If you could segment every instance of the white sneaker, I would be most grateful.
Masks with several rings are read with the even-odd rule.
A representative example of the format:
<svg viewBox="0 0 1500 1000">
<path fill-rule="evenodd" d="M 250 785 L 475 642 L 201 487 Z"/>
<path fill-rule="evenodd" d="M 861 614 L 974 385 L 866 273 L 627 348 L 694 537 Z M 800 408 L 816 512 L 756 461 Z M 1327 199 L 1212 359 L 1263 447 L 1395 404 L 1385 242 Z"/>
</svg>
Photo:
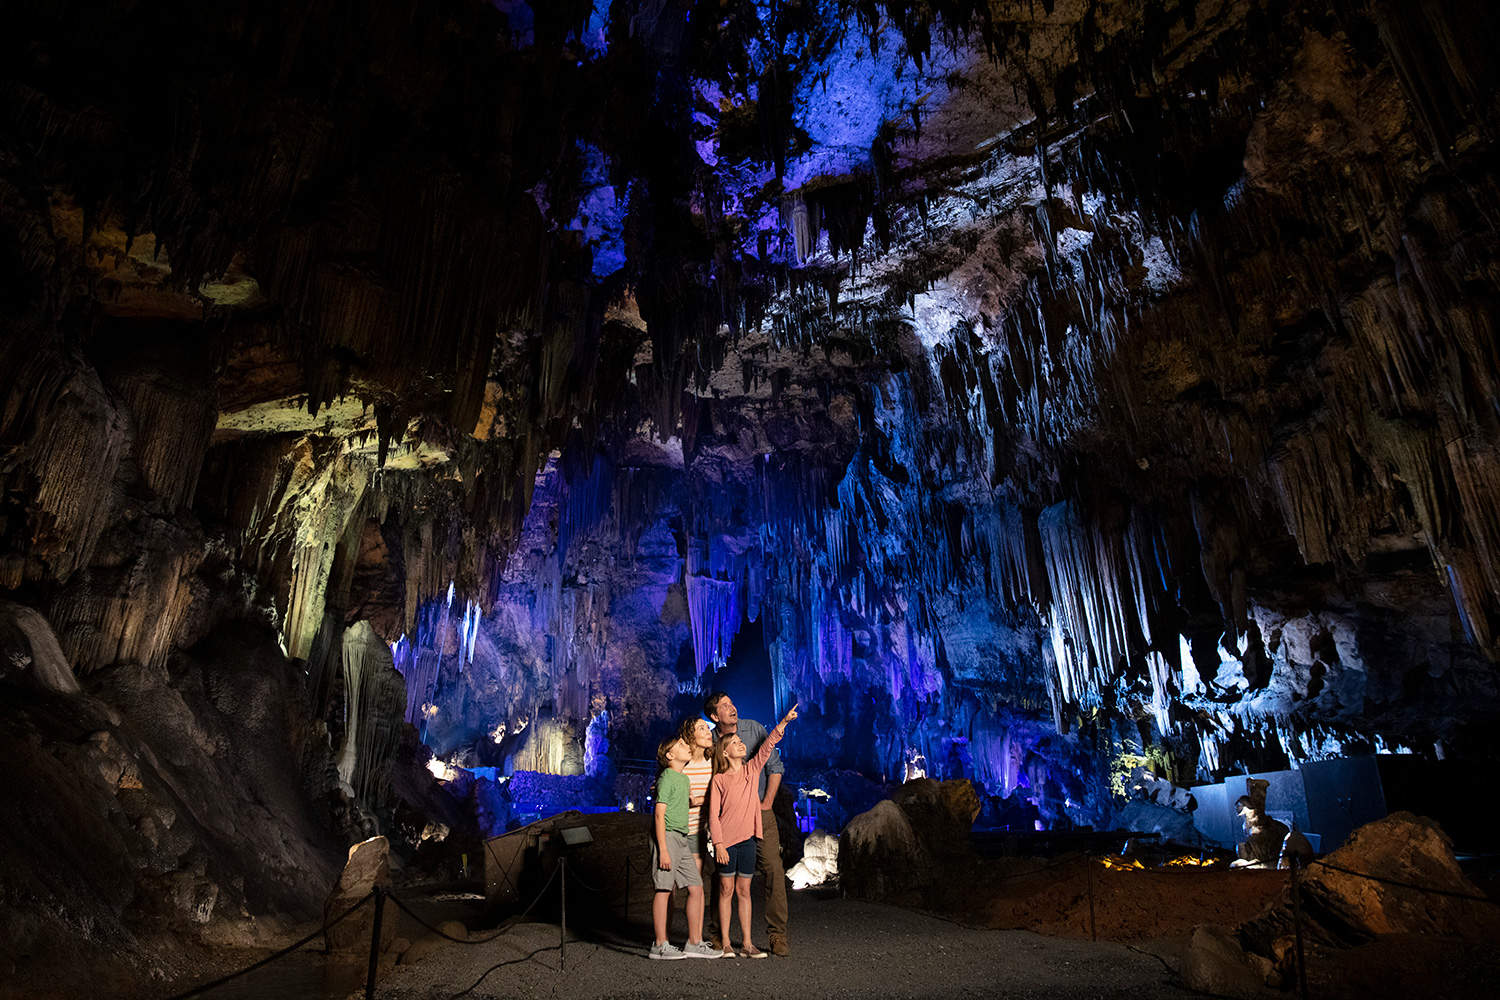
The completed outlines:
<svg viewBox="0 0 1500 1000">
<path fill-rule="evenodd" d="M 667 942 L 652 945 L 648 957 L 652 960 L 679 960 L 687 957 L 682 949 L 676 947 Z"/>
<path fill-rule="evenodd" d="M 704 942 L 689 942 L 684 945 L 682 952 L 686 958 L 695 959 L 718 959 L 724 957 L 724 953 Z"/>
</svg>

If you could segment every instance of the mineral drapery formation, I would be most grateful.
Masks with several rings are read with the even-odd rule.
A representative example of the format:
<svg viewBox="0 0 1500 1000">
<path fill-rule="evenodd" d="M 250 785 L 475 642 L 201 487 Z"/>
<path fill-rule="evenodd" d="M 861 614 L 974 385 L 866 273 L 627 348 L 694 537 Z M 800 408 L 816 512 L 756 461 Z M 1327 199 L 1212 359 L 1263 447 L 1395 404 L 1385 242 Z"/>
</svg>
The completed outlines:
<svg viewBox="0 0 1500 1000">
<path fill-rule="evenodd" d="M 770 666 L 777 712 L 798 697 L 810 711 L 786 753 L 882 778 L 921 758 L 934 778 L 970 777 L 992 798 L 1020 794 L 1043 821 L 1111 822 L 1113 777 L 1150 759 L 1175 780 L 1397 745 L 1431 756 L 1490 756 L 1500 635 L 1500 352 L 1496 348 L 1500 14 L 1480 0 L 1328 0 L 614 1 L 311 2 L 15 5 L 0 16 L 0 562 L 5 679 L 59 696 L 58 655 L 92 698 L 119 665 L 155 671 L 242 622 L 275 632 L 344 784 L 378 825 L 398 796 L 381 762 L 419 739 L 445 761 L 577 777 L 591 720 L 616 756 L 637 757 L 752 645 Z"/>
</svg>

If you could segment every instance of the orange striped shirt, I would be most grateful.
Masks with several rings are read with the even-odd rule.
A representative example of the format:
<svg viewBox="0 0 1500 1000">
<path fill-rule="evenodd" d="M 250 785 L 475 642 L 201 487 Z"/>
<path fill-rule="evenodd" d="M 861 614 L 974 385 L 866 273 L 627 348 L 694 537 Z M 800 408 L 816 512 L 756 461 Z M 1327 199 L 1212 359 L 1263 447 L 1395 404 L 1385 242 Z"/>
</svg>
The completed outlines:
<svg viewBox="0 0 1500 1000">
<path fill-rule="evenodd" d="M 697 838 L 706 810 L 706 799 L 712 775 L 712 761 L 706 757 L 700 762 L 690 762 L 682 769 L 689 781 L 691 798 L 704 798 L 704 804 L 693 808 L 690 803 L 688 833 L 689 838 Z"/>
</svg>

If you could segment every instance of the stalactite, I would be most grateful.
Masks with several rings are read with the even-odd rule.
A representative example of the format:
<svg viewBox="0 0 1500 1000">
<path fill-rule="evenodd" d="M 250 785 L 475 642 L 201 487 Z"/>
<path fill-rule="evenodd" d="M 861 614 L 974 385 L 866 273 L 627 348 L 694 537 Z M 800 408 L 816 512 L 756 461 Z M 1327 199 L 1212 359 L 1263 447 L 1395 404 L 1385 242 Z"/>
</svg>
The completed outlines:
<svg viewBox="0 0 1500 1000">
<path fill-rule="evenodd" d="M 136 428 L 132 450 L 146 483 L 160 498 L 165 508 L 172 512 L 191 506 L 199 472 L 213 434 L 216 418 L 215 393 L 211 381 L 170 376 L 159 370 L 145 368 L 112 374 L 111 382 L 128 403 Z"/>
<path fill-rule="evenodd" d="M 800 193 L 796 193 L 786 197 L 781 205 L 782 224 L 785 229 L 792 233 L 797 262 L 804 263 L 816 252 L 821 231 L 821 215 L 819 202 Z"/>
<path fill-rule="evenodd" d="M 369 480 L 369 471 L 358 459 L 344 458 L 328 464 L 296 499 L 293 510 L 284 515 L 295 535 L 291 561 L 290 584 L 282 630 L 287 656 L 304 660 L 321 625 L 331 575 L 338 552 L 335 543 L 359 517 Z"/>
<path fill-rule="evenodd" d="M 1072 503 L 1063 503 L 1044 509 L 1038 521 L 1053 600 L 1052 611 L 1053 647 L 1063 699 L 1074 704 L 1095 704 L 1100 690 L 1113 683 L 1123 659 L 1130 656 L 1137 633 L 1132 633 L 1131 622 L 1139 623 L 1145 616 L 1129 586 L 1129 573 L 1117 538 L 1112 538 L 1083 523 Z"/>
<path fill-rule="evenodd" d="M 742 615 L 738 583 L 691 575 L 686 578 L 688 606 L 692 629 L 696 672 L 700 677 L 711 664 L 726 660 L 740 626 Z"/>
<path fill-rule="evenodd" d="M 616 478 L 615 464 L 605 453 L 595 451 L 590 462 L 584 457 L 564 461 L 563 468 L 565 501 L 558 510 L 558 526 L 557 555 L 560 565 L 565 565 L 577 542 L 587 538 L 608 516 Z"/>
<path fill-rule="evenodd" d="M 21 489 L 26 478 L 34 482 L 36 513 L 26 554 L 45 563 L 53 579 L 66 580 L 91 562 L 97 546 L 114 513 L 109 493 L 118 468 L 133 444 L 127 416 L 110 395 L 92 368 L 78 367 L 50 349 L 17 352 L 29 346 L 18 339 L 0 357 L 7 372 L 0 386 L 8 390 L 8 399 L 0 418 L 0 438 L 13 450 L 0 486 Z"/>
</svg>

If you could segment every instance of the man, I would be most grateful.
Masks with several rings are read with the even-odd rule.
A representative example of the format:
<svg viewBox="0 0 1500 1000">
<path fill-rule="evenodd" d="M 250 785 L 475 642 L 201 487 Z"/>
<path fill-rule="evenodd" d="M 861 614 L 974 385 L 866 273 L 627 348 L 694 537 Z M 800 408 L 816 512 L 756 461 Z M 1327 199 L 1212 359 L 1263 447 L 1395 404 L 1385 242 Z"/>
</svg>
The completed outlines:
<svg viewBox="0 0 1500 1000">
<path fill-rule="evenodd" d="M 767 921 L 770 952 L 778 956 L 789 955 L 787 935 L 788 904 L 778 828 L 772 807 L 785 770 L 778 749 L 774 749 L 759 777 L 760 807 L 762 811 L 763 836 L 758 845 L 756 868 L 766 882 L 765 916 Z M 767 736 L 767 729 L 755 720 L 739 717 L 732 701 L 725 692 L 715 692 L 706 697 L 703 714 L 716 726 L 716 736 L 738 735 L 745 745 L 747 754 L 753 757 Z"/>
</svg>

